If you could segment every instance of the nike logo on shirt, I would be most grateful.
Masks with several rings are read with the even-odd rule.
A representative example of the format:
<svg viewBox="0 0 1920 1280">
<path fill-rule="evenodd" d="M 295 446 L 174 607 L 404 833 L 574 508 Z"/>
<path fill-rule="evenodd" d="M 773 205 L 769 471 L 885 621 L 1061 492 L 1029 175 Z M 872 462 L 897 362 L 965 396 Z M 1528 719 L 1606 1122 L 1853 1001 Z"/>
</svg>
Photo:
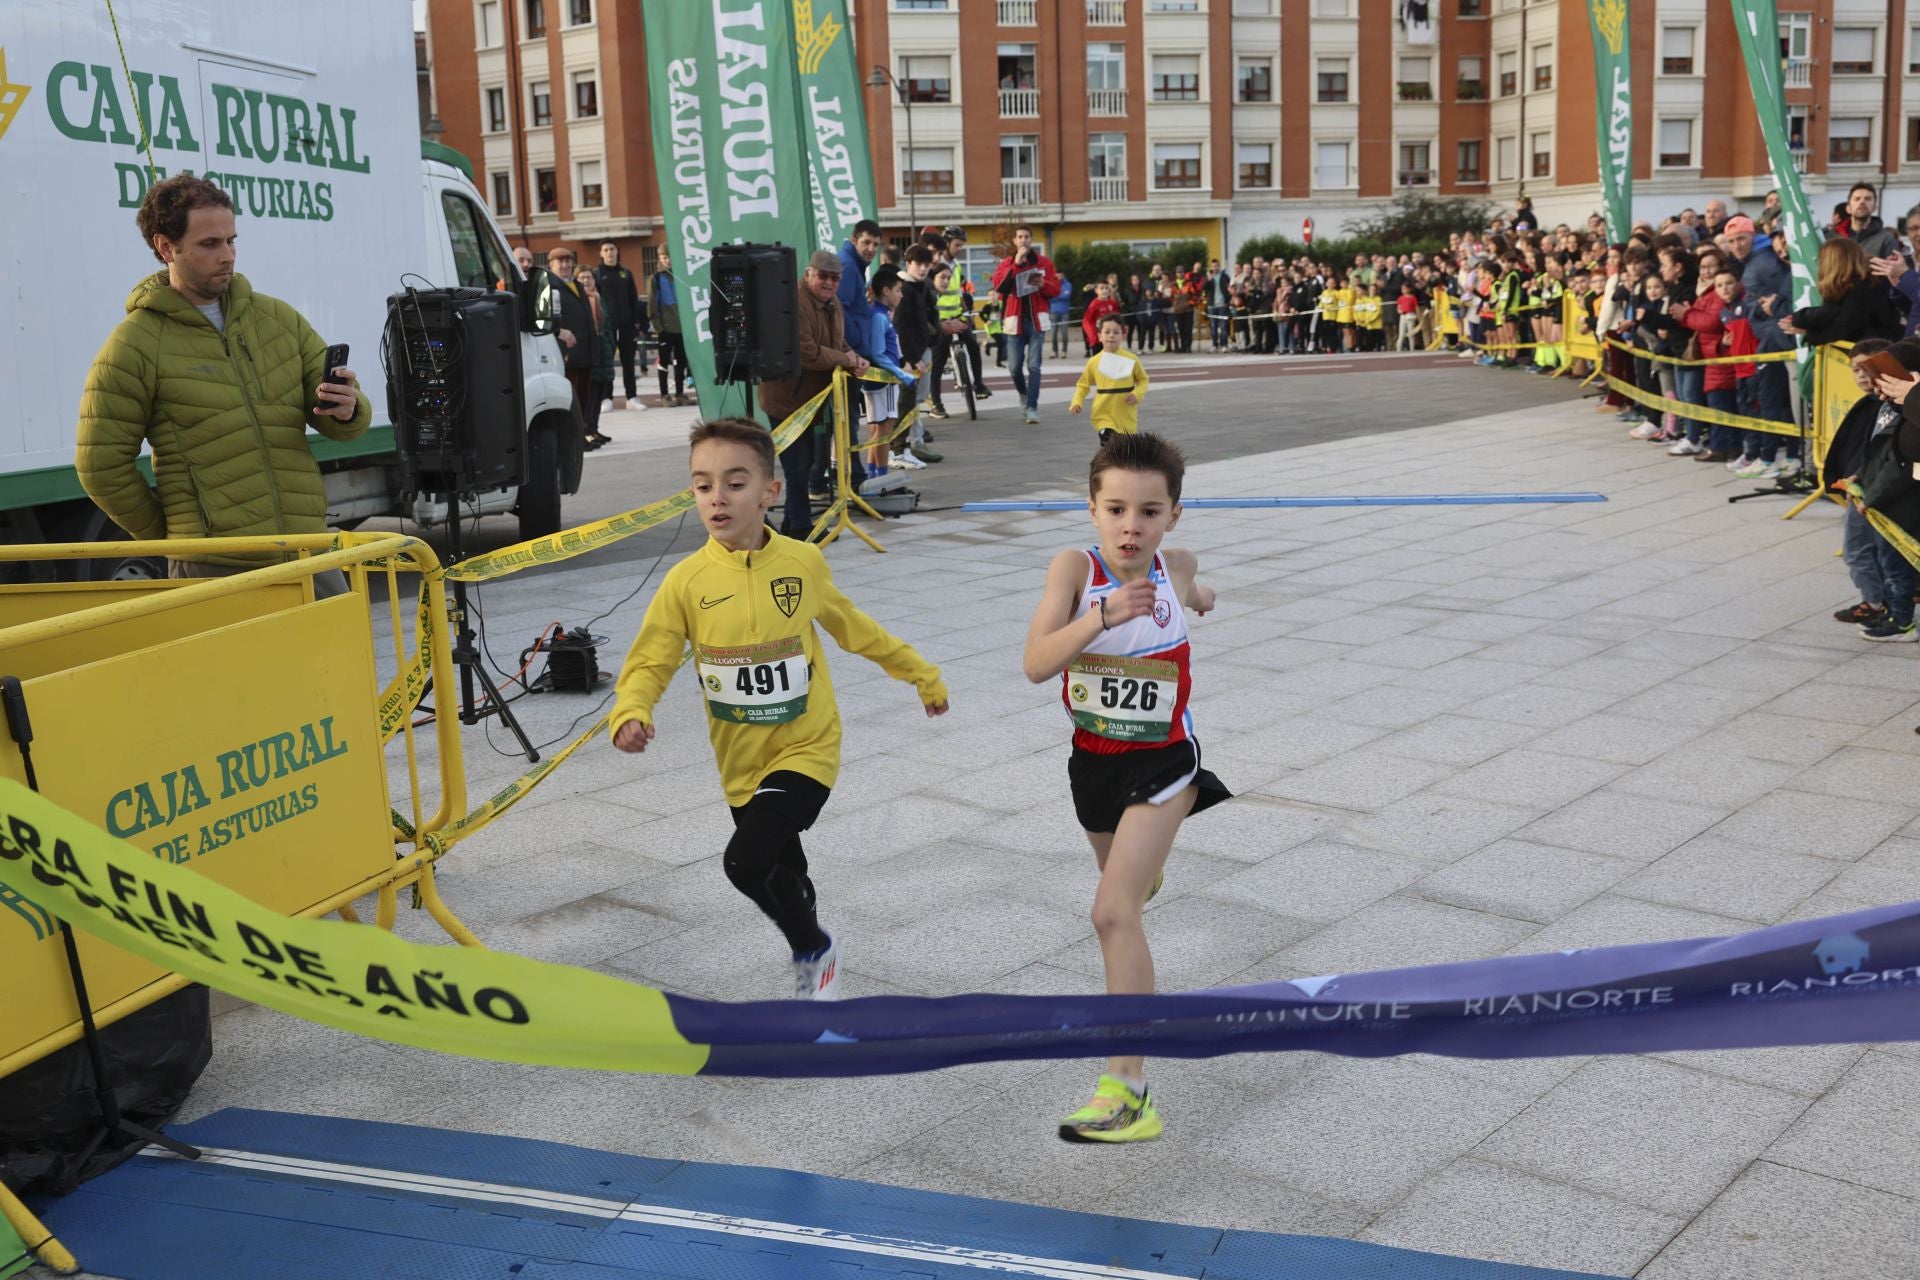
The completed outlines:
<svg viewBox="0 0 1920 1280">
<path fill-rule="evenodd" d="M 732 594 L 712 600 L 708 600 L 703 596 L 699 603 L 701 609 L 709 609 L 732 598 Z"/>
</svg>

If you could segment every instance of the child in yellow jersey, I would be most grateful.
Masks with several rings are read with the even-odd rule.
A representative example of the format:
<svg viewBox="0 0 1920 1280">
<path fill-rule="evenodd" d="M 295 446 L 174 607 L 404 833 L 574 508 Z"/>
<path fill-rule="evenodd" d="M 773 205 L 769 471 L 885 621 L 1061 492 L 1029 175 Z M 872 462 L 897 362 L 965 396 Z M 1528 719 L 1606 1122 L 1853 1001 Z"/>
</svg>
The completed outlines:
<svg viewBox="0 0 1920 1280">
<path fill-rule="evenodd" d="M 1070 413 L 1080 415 L 1090 391 L 1095 398 L 1090 419 L 1103 446 L 1115 434 L 1135 434 L 1138 430 L 1138 404 L 1147 392 L 1149 381 L 1143 362 L 1133 353 L 1124 348 L 1125 324 L 1117 315 L 1109 315 L 1100 324 L 1101 351 L 1086 363 L 1070 404 Z"/>
<path fill-rule="evenodd" d="M 690 434 L 692 486 L 709 541 L 667 573 L 620 673 L 610 725 L 614 743 L 623 752 L 642 753 L 654 736 L 653 710 L 691 645 L 710 737 L 736 830 L 723 856 L 727 878 L 780 928 L 791 952 L 797 998 L 836 1000 L 842 956 L 840 943 L 817 924 L 815 895 L 799 835 L 816 820 L 838 775 L 842 727 L 815 623 L 844 649 L 875 661 L 892 677 L 914 684 L 928 717 L 946 713 L 949 696 L 936 668 L 851 603 L 836 587 L 819 547 L 776 534 L 765 523 L 766 513 L 780 502 L 781 486 L 771 435 L 749 419 L 720 419 L 697 425 Z"/>
<path fill-rule="evenodd" d="M 1354 303 L 1355 324 L 1359 334 L 1359 349 L 1369 351 L 1378 349 L 1380 345 L 1378 339 L 1383 334 L 1381 307 L 1381 301 L 1372 284 L 1364 285 Z"/>
</svg>

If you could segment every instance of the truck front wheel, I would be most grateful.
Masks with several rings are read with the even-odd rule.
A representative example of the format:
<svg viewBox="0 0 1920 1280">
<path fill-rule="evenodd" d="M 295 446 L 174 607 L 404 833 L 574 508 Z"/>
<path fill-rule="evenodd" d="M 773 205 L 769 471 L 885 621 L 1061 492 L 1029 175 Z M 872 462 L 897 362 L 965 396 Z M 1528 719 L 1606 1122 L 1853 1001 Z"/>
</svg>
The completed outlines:
<svg viewBox="0 0 1920 1280">
<path fill-rule="evenodd" d="M 551 535 L 561 529 L 561 487 L 559 443 L 551 426 L 537 426 L 527 434 L 527 481 L 519 490 L 517 509 L 520 535 L 523 540 Z"/>
<path fill-rule="evenodd" d="M 126 555 L 104 557 L 69 562 L 74 581 L 145 581 L 166 579 L 168 565 L 163 557 Z M 62 541 L 107 543 L 131 541 L 126 532 L 90 503 L 86 503 L 63 523 L 60 534 Z"/>
</svg>

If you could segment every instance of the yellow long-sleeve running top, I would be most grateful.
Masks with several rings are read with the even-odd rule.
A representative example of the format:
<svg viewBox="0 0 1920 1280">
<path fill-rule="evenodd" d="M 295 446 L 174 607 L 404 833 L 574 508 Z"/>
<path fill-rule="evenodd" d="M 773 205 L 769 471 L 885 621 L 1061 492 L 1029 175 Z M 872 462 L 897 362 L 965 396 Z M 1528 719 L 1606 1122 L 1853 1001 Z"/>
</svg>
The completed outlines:
<svg viewBox="0 0 1920 1280">
<path fill-rule="evenodd" d="M 651 725 L 653 710 L 690 646 L 707 709 L 710 738 L 729 805 L 744 806 L 767 773 L 790 769 L 832 787 L 839 769 L 842 726 L 815 626 L 817 622 L 844 650 L 870 659 L 894 678 L 914 684 L 924 706 L 945 701 L 949 695 L 936 667 L 858 608 L 835 585 L 819 548 L 769 531 L 765 546 L 753 552 L 732 551 L 714 539 L 672 568 L 652 602 L 619 676 L 610 731 L 632 720 Z"/>
<path fill-rule="evenodd" d="M 1143 362 L 1132 352 L 1123 349 L 1113 352 L 1097 351 L 1087 363 L 1077 383 L 1070 406 L 1078 408 L 1090 394 L 1094 397 L 1089 419 L 1095 430 L 1111 430 L 1123 434 L 1136 434 L 1138 430 L 1138 405 L 1126 403 L 1129 392 L 1139 401 L 1147 393 L 1149 381 Z"/>
</svg>

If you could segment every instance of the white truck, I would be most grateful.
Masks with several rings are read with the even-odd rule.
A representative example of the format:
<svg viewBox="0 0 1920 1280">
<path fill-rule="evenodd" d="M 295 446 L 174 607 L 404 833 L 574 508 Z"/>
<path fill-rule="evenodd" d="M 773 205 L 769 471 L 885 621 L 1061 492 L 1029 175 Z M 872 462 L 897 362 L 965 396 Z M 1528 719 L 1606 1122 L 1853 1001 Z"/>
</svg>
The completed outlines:
<svg viewBox="0 0 1920 1280">
<path fill-rule="evenodd" d="M 237 267 L 259 291 L 290 301 L 328 343 L 344 342 L 376 414 L 368 434 L 344 445 L 309 435 L 326 480 L 330 523 L 348 526 L 374 516 L 407 514 L 425 525 L 445 520 L 446 495 L 404 495 L 381 360 L 387 296 L 409 287 L 511 287 L 522 296 L 520 350 L 525 387 L 527 483 L 477 495 L 481 514 L 517 511 L 524 537 L 561 528 L 561 494 L 578 491 L 583 453 L 579 414 L 551 325 L 550 281 L 541 268 L 523 279 L 461 156 L 419 136 L 410 7 L 395 0 L 174 0 L 170 4 L 119 6 L 124 68 L 105 1 L 0 4 L 0 388 L 0 537 L 11 542 L 118 540 L 125 536 L 85 497 L 73 467 L 77 407 L 89 366 L 139 279 L 160 267 L 135 227 L 136 210 L 151 180 L 187 170 L 206 176 L 232 195 L 238 217 Z M 65 569 L 85 577 L 149 576 L 161 568 L 156 561 L 123 556 Z"/>
</svg>

